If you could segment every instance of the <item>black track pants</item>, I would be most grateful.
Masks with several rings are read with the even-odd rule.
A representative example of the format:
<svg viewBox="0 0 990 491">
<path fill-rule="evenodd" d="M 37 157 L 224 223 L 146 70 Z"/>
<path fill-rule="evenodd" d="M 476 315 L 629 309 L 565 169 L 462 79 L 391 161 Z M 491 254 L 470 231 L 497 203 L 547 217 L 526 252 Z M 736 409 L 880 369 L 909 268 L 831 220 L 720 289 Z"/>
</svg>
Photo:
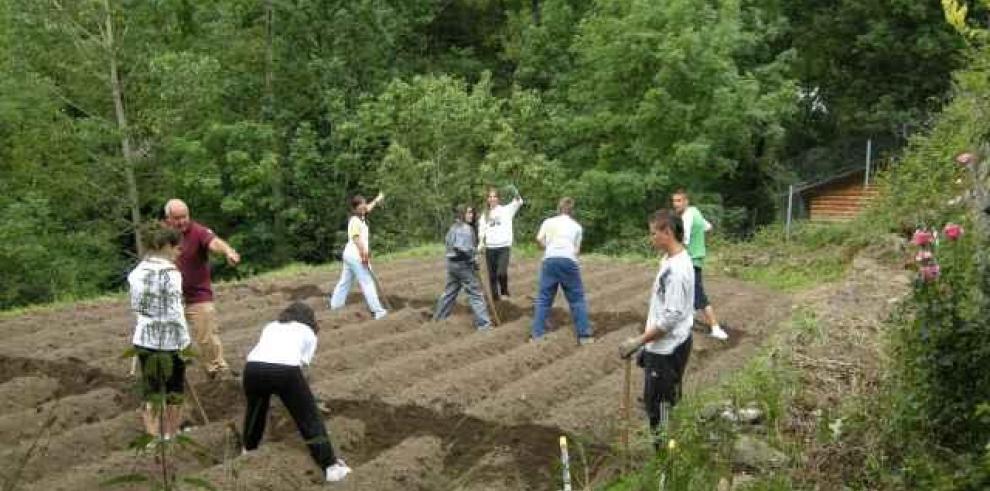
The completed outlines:
<svg viewBox="0 0 990 491">
<path fill-rule="evenodd" d="M 291 414 L 314 460 L 324 470 L 336 461 L 335 453 L 316 405 L 315 400 L 300 368 L 296 366 L 255 362 L 247 362 L 243 375 L 243 385 L 247 401 L 244 425 L 244 445 L 246 450 L 253 450 L 258 447 L 265 430 L 271 395 L 277 395 Z"/>
</svg>

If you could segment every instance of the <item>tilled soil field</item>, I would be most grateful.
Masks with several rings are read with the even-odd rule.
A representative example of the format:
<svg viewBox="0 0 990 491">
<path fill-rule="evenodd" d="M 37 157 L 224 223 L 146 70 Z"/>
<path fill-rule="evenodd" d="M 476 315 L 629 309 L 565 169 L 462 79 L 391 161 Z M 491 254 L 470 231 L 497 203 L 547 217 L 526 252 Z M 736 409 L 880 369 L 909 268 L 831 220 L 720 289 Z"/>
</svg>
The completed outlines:
<svg viewBox="0 0 990 491">
<path fill-rule="evenodd" d="M 476 333 L 463 299 L 452 317 L 439 323 L 429 322 L 432 305 L 443 286 L 445 270 L 440 260 L 399 260 L 378 264 L 377 271 L 392 309 L 386 320 L 372 320 L 358 291 L 353 292 L 345 310 L 328 312 L 324 297 L 338 277 L 334 270 L 224 285 L 217 289 L 217 306 L 227 358 L 238 370 L 263 327 L 291 300 L 304 300 L 316 309 L 321 326 L 319 350 L 309 376 L 314 391 L 330 411 L 326 418 L 332 440 L 355 471 L 341 489 L 391 490 L 438 489 L 508 490 L 557 488 L 560 434 L 582 443 L 583 458 L 575 458 L 575 475 L 603 478 L 611 471 L 603 462 L 616 441 L 624 366 L 615 353 L 621 339 L 643 328 L 648 293 L 655 270 L 648 266 L 592 259 L 582 265 L 596 344 L 578 347 L 562 295 L 558 295 L 546 343 L 527 343 L 539 265 L 537 260 L 516 260 L 510 272 L 512 295 L 498 306 L 504 324 L 488 333 Z M 133 319 L 123 299 L 115 302 L 87 303 L 0 321 L 0 479 L 22 490 L 100 490 L 102 482 L 131 474 L 157 475 L 156 457 L 128 449 L 140 435 L 139 404 L 123 353 L 128 347 Z M 241 457 L 236 430 L 241 424 L 244 400 L 237 381 L 210 381 L 193 365 L 187 376 L 206 409 L 208 424 L 189 403 L 187 418 L 194 426 L 187 434 L 191 442 L 176 451 L 172 472 L 212 483 L 217 489 L 270 490 L 319 489 L 323 475 L 310 460 L 289 416 L 276 401 L 261 449 Z M 735 280 L 712 278 L 705 281 L 732 337 L 729 342 L 717 342 L 697 331 L 687 377 L 687 391 L 706 385 L 745 364 L 773 326 L 788 314 L 790 302 L 779 295 Z M 641 393 L 641 372 L 634 369 L 633 394 Z M 147 485 L 131 483 L 114 489 L 147 489 Z"/>
</svg>

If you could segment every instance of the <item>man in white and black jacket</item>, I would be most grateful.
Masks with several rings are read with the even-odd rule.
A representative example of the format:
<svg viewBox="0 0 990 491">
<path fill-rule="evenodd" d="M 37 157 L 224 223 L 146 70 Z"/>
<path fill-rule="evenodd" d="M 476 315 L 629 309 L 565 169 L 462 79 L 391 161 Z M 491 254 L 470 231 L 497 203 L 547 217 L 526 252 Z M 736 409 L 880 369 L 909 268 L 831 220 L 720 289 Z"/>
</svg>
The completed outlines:
<svg viewBox="0 0 990 491">
<path fill-rule="evenodd" d="M 693 323 L 694 270 L 690 256 L 682 244 L 684 230 L 681 219 L 669 210 L 660 210 L 650 217 L 649 226 L 653 246 L 664 255 L 650 295 L 649 313 L 643 334 L 628 339 L 621 344 L 619 350 L 621 357 L 627 358 L 642 348 L 640 364 L 644 369 L 644 402 L 656 449 L 660 448 L 659 433 L 666 431 L 670 411 L 680 398 L 681 383 L 692 346 L 691 330 Z"/>
<path fill-rule="evenodd" d="M 475 327 L 480 330 L 487 330 L 491 328 L 491 323 L 488 315 L 486 302 L 480 290 L 476 270 L 474 233 L 470 225 L 465 222 L 465 214 L 468 206 L 462 205 L 455 208 L 455 222 L 448 231 L 446 237 L 447 280 L 444 293 L 438 300 L 435 310 L 433 320 L 437 321 L 447 318 L 453 310 L 458 293 L 463 288 L 468 296 L 468 301 L 474 313 L 475 321 Z"/>
<path fill-rule="evenodd" d="M 351 470 L 342 459 L 338 459 L 329 438 L 314 397 L 300 367 L 311 363 L 316 351 L 318 326 L 312 308 L 301 302 L 294 302 L 281 313 L 278 320 L 265 326 L 259 341 L 247 356 L 247 361 L 243 374 L 243 385 L 247 401 L 244 424 L 244 451 L 251 451 L 257 448 L 264 434 L 270 400 L 273 394 L 279 397 L 294 420 L 314 460 L 326 472 L 326 481 L 342 481 Z"/>
</svg>

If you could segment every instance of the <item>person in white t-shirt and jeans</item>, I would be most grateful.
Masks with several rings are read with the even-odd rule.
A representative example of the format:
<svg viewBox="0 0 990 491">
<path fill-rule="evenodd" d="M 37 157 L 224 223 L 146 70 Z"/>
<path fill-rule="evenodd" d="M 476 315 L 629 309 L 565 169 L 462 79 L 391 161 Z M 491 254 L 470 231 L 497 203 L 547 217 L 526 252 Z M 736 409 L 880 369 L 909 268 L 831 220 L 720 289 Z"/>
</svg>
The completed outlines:
<svg viewBox="0 0 990 491">
<path fill-rule="evenodd" d="M 325 473 L 326 480 L 331 482 L 342 481 L 351 470 L 336 454 L 329 437 L 313 395 L 301 368 L 311 363 L 316 352 L 318 327 L 312 308 L 301 302 L 294 302 L 281 312 L 277 321 L 267 324 L 263 329 L 259 341 L 249 353 L 243 373 L 243 387 L 247 402 L 245 412 L 243 432 L 244 452 L 252 451 L 258 448 L 265 431 L 271 396 L 277 395 L 292 417 L 313 459 Z"/>
<path fill-rule="evenodd" d="M 683 224 L 679 216 L 668 210 L 659 210 L 649 219 L 649 227 L 653 246 L 664 255 L 650 294 L 649 311 L 643 334 L 626 340 L 618 347 L 621 358 L 628 358 L 641 349 L 639 364 L 644 370 L 644 402 L 654 440 L 655 449 L 659 451 L 662 447 L 661 435 L 666 432 L 670 412 L 681 396 L 681 384 L 692 346 L 691 330 L 693 325 L 694 305 L 694 270 L 690 255 L 682 243 L 684 232 Z"/>
<path fill-rule="evenodd" d="M 582 238 L 582 227 L 572 217 L 574 209 L 574 199 L 565 196 L 559 202 L 557 216 L 544 220 L 537 235 L 537 242 L 545 251 L 542 263 L 531 331 L 531 339 L 536 343 L 544 338 L 545 324 L 558 288 L 562 288 L 569 305 L 579 344 L 583 345 L 592 343 L 594 339 L 588 315 L 588 311 L 578 259 Z"/>
<path fill-rule="evenodd" d="M 524 202 L 516 189 L 514 198 L 509 204 L 501 205 L 498 189 L 489 188 L 487 198 L 488 210 L 482 214 L 479 226 L 479 248 L 484 252 L 488 268 L 489 279 L 493 301 L 498 301 L 501 296 L 510 296 L 508 288 L 508 271 L 513 239 L 513 218 Z"/>
<path fill-rule="evenodd" d="M 328 300 L 330 310 L 343 308 L 355 278 L 359 284 L 366 301 L 375 319 L 383 319 L 388 313 L 381 304 L 370 268 L 370 235 L 369 228 L 366 222 L 366 216 L 384 199 L 384 195 L 380 193 L 371 203 L 367 203 L 363 195 L 356 195 L 351 200 L 351 216 L 349 220 L 347 229 L 348 241 L 342 255 L 343 264 L 340 278 Z"/>
</svg>

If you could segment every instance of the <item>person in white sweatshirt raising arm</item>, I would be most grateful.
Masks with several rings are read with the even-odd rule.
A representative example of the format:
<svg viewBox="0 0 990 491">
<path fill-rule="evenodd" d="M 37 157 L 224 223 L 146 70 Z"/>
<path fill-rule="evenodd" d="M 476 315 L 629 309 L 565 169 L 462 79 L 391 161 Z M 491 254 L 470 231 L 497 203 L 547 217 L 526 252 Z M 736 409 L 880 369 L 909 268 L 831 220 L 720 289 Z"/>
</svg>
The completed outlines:
<svg viewBox="0 0 990 491">
<path fill-rule="evenodd" d="M 524 202 L 517 192 L 511 202 L 505 205 L 501 205 L 498 189 L 490 188 L 487 195 L 488 210 L 482 214 L 479 226 L 479 248 L 484 253 L 488 268 L 489 279 L 493 301 L 498 301 L 501 296 L 510 296 L 508 286 L 508 271 L 513 239 L 513 218 Z"/>
</svg>

